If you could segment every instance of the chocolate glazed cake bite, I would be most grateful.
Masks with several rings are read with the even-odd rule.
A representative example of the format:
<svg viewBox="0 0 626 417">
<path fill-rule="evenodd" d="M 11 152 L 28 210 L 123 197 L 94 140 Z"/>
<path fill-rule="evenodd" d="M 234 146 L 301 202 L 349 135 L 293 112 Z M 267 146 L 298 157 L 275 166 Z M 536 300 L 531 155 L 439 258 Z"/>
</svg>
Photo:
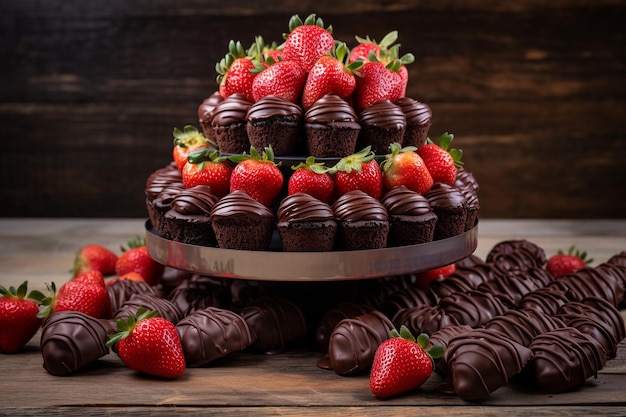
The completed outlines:
<svg viewBox="0 0 626 417">
<path fill-rule="evenodd" d="M 383 155 L 389 152 L 389 145 L 393 143 L 398 143 L 402 146 L 406 127 L 406 116 L 400 107 L 388 100 L 382 100 L 366 108 L 359 115 L 359 119 L 362 127 L 357 144 L 357 148 L 363 148 L 367 146 L 371 146 L 371 150 L 378 155 Z"/>
<path fill-rule="evenodd" d="M 283 98 L 270 95 L 262 98 L 250 107 L 246 116 L 247 121 L 246 129 L 250 145 L 259 150 L 271 146 L 275 156 L 292 155 L 297 155 L 301 147 L 300 141 L 303 125 L 303 112 L 301 107 Z"/>
<path fill-rule="evenodd" d="M 215 132 L 212 126 L 212 122 L 215 106 L 223 100 L 223 98 L 219 92 L 220 91 L 215 91 L 200 104 L 197 111 L 199 123 L 203 132 L 205 137 L 210 141 L 215 142 L 216 137 Z"/>
<path fill-rule="evenodd" d="M 341 250 L 352 250 L 377 249 L 386 247 L 389 233 L 389 216 L 386 208 L 381 202 L 360 190 L 354 190 L 340 196 L 334 203 L 332 207 L 338 224 L 337 237 L 337 247 Z"/>
<path fill-rule="evenodd" d="M 246 129 L 247 123 L 246 116 L 248 111 L 252 104 L 242 94 L 236 93 L 223 100 L 216 105 L 213 112 L 212 125 L 215 135 L 216 142 L 221 153 L 239 154 L 249 151 L 250 145 Z"/>
</svg>

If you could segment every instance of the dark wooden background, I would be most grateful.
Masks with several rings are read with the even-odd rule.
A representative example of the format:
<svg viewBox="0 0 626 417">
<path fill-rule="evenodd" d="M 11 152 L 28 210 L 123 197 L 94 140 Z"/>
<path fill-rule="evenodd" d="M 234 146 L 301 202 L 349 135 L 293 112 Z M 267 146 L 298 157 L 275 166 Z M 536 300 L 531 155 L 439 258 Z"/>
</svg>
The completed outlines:
<svg viewBox="0 0 626 417">
<path fill-rule="evenodd" d="M 248 1 L 5 0 L 0 3 L 0 146 L 1 191 L 0 216 L 96 217 L 146 217 L 143 193 L 146 176 L 169 162 L 173 128 L 197 123 L 196 106 L 216 88 L 214 65 L 224 54 L 230 38 L 249 45 L 256 34 L 278 42 L 291 15 L 315 12 L 334 27 L 335 36 L 353 45 L 354 35 L 369 35 L 378 39 L 391 30 L 399 29 L 402 51 L 415 53 L 416 61 L 410 68 L 408 95 L 430 104 L 434 114 L 432 136 L 448 131 L 455 133 L 457 145 L 465 151 L 466 166 L 480 182 L 481 216 L 487 218 L 622 218 L 626 216 L 626 178 L 623 161 L 626 150 L 626 1 L 611 0 L 517 0 L 401 1 L 285 0 Z"/>
</svg>

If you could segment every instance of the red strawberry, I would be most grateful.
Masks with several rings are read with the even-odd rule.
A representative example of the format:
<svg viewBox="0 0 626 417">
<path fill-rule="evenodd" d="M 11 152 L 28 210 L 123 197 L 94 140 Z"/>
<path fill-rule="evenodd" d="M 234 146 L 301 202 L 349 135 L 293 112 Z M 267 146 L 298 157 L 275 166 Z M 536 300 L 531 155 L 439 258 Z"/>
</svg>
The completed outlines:
<svg viewBox="0 0 626 417">
<path fill-rule="evenodd" d="M 104 282 L 107 287 L 119 281 L 129 280 L 132 281 L 141 281 L 145 282 L 144 278 L 138 273 L 136 272 L 130 272 L 123 275 L 109 279 Z"/>
<path fill-rule="evenodd" d="M 254 80 L 252 96 L 254 102 L 255 102 L 266 96 L 273 95 L 283 98 L 293 103 L 299 103 L 306 77 L 306 72 L 296 61 L 284 60 L 273 64 L 259 73 Z"/>
<path fill-rule="evenodd" d="M 316 18 L 316 14 L 310 14 L 303 22 L 298 15 L 292 16 L 289 22 L 289 28 L 290 32 L 286 37 L 283 48 L 282 54 L 283 60 L 291 60 L 297 62 L 305 71 L 309 71 L 316 61 L 323 55 L 334 48 L 335 42 L 331 33 L 333 27 L 325 28 L 322 18 Z"/>
<path fill-rule="evenodd" d="M 457 167 L 462 166 L 461 157 L 462 159 L 462 151 L 455 149 L 448 150 L 454 136 L 445 132 L 436 143 L 428 139 L 426 144 L 418 148 L 417 152 L 424 162 L 433 179 L 434 182 L 439 182 L 447 184 L 451 186 L 455 183 L 457 171 Z"/>
<path fill-rule="evenodd" d="M 355 108 L 360 111 L 380 101 L 387 100 L 394 102 L 400 97 L 402 79 L 393 65 L 387 66 L 381 62 L 377 61 L 369 61 L 364 63 L 357 75 L 354 96 L 354 100 Z"/>
<path fill-rule="evenodd" d="M 420 288 L 425 288 L 433 281 L 439 281 L 443 280 L 452 274 L 456 271 L 456 264 L 452 263 L 452 264 L 447 265 L 425 271 L 416 274 L 416 285 Z"/>
<path fill-rule="evenodd" d="M 336 195 L 339 196 L 356 189 L 360 190 L 377 199 L 380 199 L 382 195 L 382 176 L 380 168 L 375 160 L 375 156 L 370 147 L 370 145 L 359 152 L 341 159 L 332 169 L 335 185 Z"/>
<path fill-rule="evenodd" d="M 180 377 L 186 369 L 185 357 L 179 335 L 174 324 L 167 320 L 157 316 L 157 312 L 153 310 L 149 311 L 142 307 L 137 312 L 137 316 L 131 315 L 126 320 L 122 319 L 117 321 L 118 333 L 112 336 L 107 343 L 109 347 L 117 344 L 117 351 L 120 358 L 130 369 L 149 375 L 172 379 Z"/>
<path fill-rule="evenodd" d="M 300 192 L 308 194 L 328 204 L 332 200 L 334 192 L 334 183 L 328 169 L 321 163 L 315 162 L 314 156 L 309 156 L 305 162 L 292 167 L 294 171 L 288 181 L 288 196 Z"/>
<path fill-rule="evenodd" d="M 72 271 L 74 277 L 83 272 L 95 270 L 100 272 L 104 275 L 110 275 L 115 273 L 115 264 L 118 257 L 115 253 L 101 245 L 95 244 L 90 244 L 81 248 L 76 254 Z"/>
<path fill-rule="evenodd" d="M 41 292 L 37 291 L 31 291 L 27 296 L 27 280 L 16 288 L 12 287 L 7 289 L 0 285 L 0 353 L 15 353 L 21 351 L 29 340 L 35 335 L 41 324 L 41 320 L 38 316 L 39 311 L 39 307 L 38 303 L 45 298 Z"/>
<path fill-rule="evenodd" d="M 418 388 L 428 380 L 433 371 L 433 358 L 440 357 L 443 353 L 443 347 L 437 343 L 430 350 L 426 351 L 429 344 L 429 337 L 423 333 L 416 340 L 405 326 L 402 326 L 399 333 L 394 329 L 391 333 L 391 338 L 386 340 L 377 348 L 370 373 L 370 390 L 377 398 L 389 398 Z"/>
<path fill-rule="evenodd" d="M 193 126 L 187 124 L 182 131 L 177 128 L 174 129 L 173 134 L 174 137 L 172 155 L 175 162 L 180 172 L 188 160 L 188 155 L 192 152 L 201 148 L 207 148 L 216 149 L 217 145 L 209 140 Z"/>
<path fill-rule="evenodd" d="M 302 100 L 302 105 L 304 110 L 308 110 L 314 103 L 325 95 L 330 94 L 334 94 L 345 100 L 349 100 L 353 93 L 356 85 L 356 79 L 353 71 L 359 70 L 363 63 L 359 61 L 346 66 L 345 62 L 348 52 L 348 47 L 342 42 L 337 45 L 336 50 L 324 55 L 318 59 L 309 71 L 306 80 L 303 91 Z"/>
<path fill-rule="evenodd" d="M 51 292 L 51 296 L 42 301 L 43 307 L 39 313 L 39 317 L 47 317 L 49 314 L 62 311 L 78 311 L 95 318 L 105 318 L 110 312 L 110 300 L 108 292 L 106 288 L 103 275 L 98 271 L 88 271 L 80 274 L 76 277 L 62 285 L 57 292 L 55 283 L 51 283 L 48 287 Z"/>
<path fill-rule="evenodd" d="M 220 87 L 219 89 L 222 96 L 226 98 L 233 94 L 237 93 L 241 94 L 249 101 L 253 101 L 253 81 L 257 75 L 264 67 L 259 61 L 248 55 L 240 42 L 235 42 L 231 40 L 228 46 L 229 51 L 216 65 L 216 70 L 218 74 L 217 81 Z"/>
<path fill-rule="evenodd" d="M 158 284 L 163 276 L 164 266 L 153 259 L 150 255 L 144 239 L 137 237 L 128 243 L 129 249 L 122 247 L 122 254 L 120 255 L 116 264 L 116 273 L 119 277 L 130 272 L 136 272 L 140 274 L 149 285 L 153 286 Z"/>
<path fill-rule="evenodd" d="M 256 200 L 269 207 L 277 197 L 282 188 L 284 180 L 283 174 L 274 162 L 274 156 L 271 145 L 260 155 L 254 147 L 250 147 L 250 155 L 245 154 L 232 156 L 230 160 L 237 163 L 232 173 L 230 187 L 231 193 L 237 190 L 242 190 Z"/>
<path fill-rule="evenodd" d="M 433 186 L 433 180 L 422 158 L 415 152 L 417 148 L 411 146 L 403 148 L 397 143 L 390 144 L 391 154 L 387 155 L 381 166 L 383 173 L 383 181 L 386 191 L 396 186 L 404 185 L 411 190 L 423 195 Z"/>
<path fill-rule="evenodd" d="M 566 254 L 560 250 L 547 261 L 546 268 L 551 275 L 555 278 L 559 278 L 569 273 L 577 271 L 585 267 L 593 261 L 593 259 L 587 259 L 587 253 L 578 251 L 574 246 L 571 246 Z"/>
<path fill-rule="evenodd" d="M 348 62 L 351 63 L 360 60 L 365 61 L 369 60 L 369 56 L 373 52 L 376 58 L 381 59 L 381 50 L 386 51 L 397 41 L 398 35 L 398 31 L 393 31 L 385 35 L 381 41 L 377 42 L 369 37 L 363 38 L 356 36 L 355 37 L 358 43 L 359 44 L 352 49 L 348 58 Z"/>
<path fill-rule="evenodd" d="M 188 158 L 188 162 L 183 168 L 181 173 L 183 183 L 186 188 L 190 188 L 199 185 L 209 185 L 212 193 L 220 198 L 229 193 L 230 181 L 232 170 L 226 158 L 219 155 L 219 151 L 207 148 L 195 151 L 189 154 Z"/>
</svg>

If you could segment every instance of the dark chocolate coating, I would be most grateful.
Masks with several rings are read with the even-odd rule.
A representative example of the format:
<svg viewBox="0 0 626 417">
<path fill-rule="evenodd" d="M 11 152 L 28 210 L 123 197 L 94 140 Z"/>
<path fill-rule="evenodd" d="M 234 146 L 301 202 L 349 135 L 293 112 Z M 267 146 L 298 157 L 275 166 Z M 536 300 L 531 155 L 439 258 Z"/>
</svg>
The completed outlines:
<svg viewBox="0 0 626 417">
<path fill-rule="evenodd" d="M 328 353 L 331 368 L 339 375 L 350 375 L 365 371 L 371 368 L 376 350 L 381 343 L 389 338 L 393 325 L 385 315 L 378 311 L 373 311 L 369 313 L 349 319 L 345 319 L 338 323 L 333 332 L 330 339 Z"/>
<path fill-rule="evenodd" d="M 175 324 L 177 324 L 184 316 L 178 305 L 167 299 L 159 297 L 151 293 L 145 293 L 141 294 L 134 294 L 118 309 L 114 316 L 115 320 L 128 317 L 131 315 L 136 315 L 138 310 L 143 307 L 149 310 L 156 310 L 159 316 Z"/>
<path fill-rule="evenodd" d="M 256 336 L 249 328 L 243 317 L 231 311 L 214 307 L 210 307 L 202 310 L 196 310 L 178 323 L 176 327 L 181 339 L 181 343 L 185 354 L 186 363 L 188 367 L 199 367 L 207 364 L 217 359 L 228 355 L 233 352 L 244 350 L 254 342 Z"/>
<path fill-rule="evenodd" d="M 501 255 L 515 253 L 520 253 L 522 256 L 532 260 L 530 262 L 538 266 L 543 266 L 547 260 L 545 252 L 541 247 L 530 241 L 522 239 L 523 240 L 510 240 L 497 243 L 490 251 L 487 255 L 485 260 L 489 263 L 498 262 L 498 259 Z"/>
<path fill-rule="evenodd" d="M 473 290 L 473 291 L 454 293 L 440 300 L 439 306 L 445 310 L 447 314 L 455 317 L 459 324 L 466 324 L 474 328 L 480 327 L 495 317 L 504 313 L 507 309 L 499 300 L 489 293 Z"/>
<path fill-rule="evenodd" d="M 52 314 L 45 320 L 42 331 L 40 346 L 43 359 L 43 366 L 50 374 L 58 376 L 68 375 L 94 362 L 101 357 L 109 353 L 107 345 L 108 335 L 116 332 L 115 328 L 110 321 L 94 318 L 80 312 L 66 311 Z"/>
<path fill-rule="evenodd" d="M 558 318 L 550 316 L 536 310 L 527 309 L 525 310 L 510 310 L 501 315 L 496 317 L 485 324 L 484 328 L 495 330 L 504 336 L 525 346 L 529 346 L 535 336 L 559 328 L 566 327 L 566 324 Z"/>
<path fill-rule="evenodd" d="M 548 393 L 559 393 L 566 392 L 583 385 L 588 378 L 597 376 L 598 371 L 602 369 L 606 360 L 606 353 L 600 344 L 594 339 L 571 327 L 567 327 L 538 335 L 529 346 L 533 353 L 533 357 L 528 364 L 528 373 L 533 386 L 540 391 Z"/>
<path fill-rule="evenodd" d="M 113 316 L 114 316 L 121 306 L 135 294 L 152 294 L 156 296 L 157 292 L 154 287 L 151 286 L 145 282 L 141 281 L 127 280 L 119 280 L 106 287 L 107 289 L 111 303 L 111 309 Z"/>
<path fill-rule="evenodd" d="M 471 332 L 459 335 L 450 341 L 445 355 L 448 368 L 448 373 L 451 378 L 454 390 L 461 399 L 469 401 L 483 400 L 488 398 L 491 393 L 507 384 L 510 379 L 521 371 L 532 356 L 532 351 L 528 348 L 503 336 L 499 332 L 488 329 L 476 329 Z"/>
<path fill-rule="evenodd" d="M 542 312 L 548 315 L 554 315 L 563 304 L 570 302 L 566 292 L 552 287 L 545 287 L 528 293 L 522 297 L 518 304 L 518 308 L 523 309 L 531 309 Z"/>
<path fill-rule="evenodd" d="M 324 314 L 317 327 L 315 338 L 318 345 L 323 352 L 327 352 L 330 340 L 330 337 L 335 327 L 341 320 L 351 318 L 371 312 L 373 307 L 366 305 L 349 302 L 344 302 L 330 309 Z"/>
<path fill-rule="evenodd" d="M 479 291 L 488 292 L 495 296 L 508 308 L 515 308 L 523 296 L 530 292 L 541 288 L 537 281 L 523 273 L 515 274 L 510 273 L 500 276 L 477 287 Z"/>
<path fill-rule="evenodd" d="M 392 321 L 397 329 L 404 325 L 410 330 L 413 335 L 417 335 L 423 333 L 430 335 L 439 330 L 452 325 L 460 325 L 456 317 L 449 315 L 443 309 L 438 306 L 433 306 L 424 305 L 416 307 L 401 310 L 393 317 Z"/>
</svg>

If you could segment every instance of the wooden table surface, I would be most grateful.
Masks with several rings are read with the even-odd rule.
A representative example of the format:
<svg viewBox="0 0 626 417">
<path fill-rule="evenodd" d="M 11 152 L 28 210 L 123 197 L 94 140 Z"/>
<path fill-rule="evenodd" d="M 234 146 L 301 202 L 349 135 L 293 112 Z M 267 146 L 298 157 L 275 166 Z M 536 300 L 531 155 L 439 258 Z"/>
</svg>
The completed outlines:
<svg viewBox="0 0 626 417">
<path fill-rule="evenodd" d="M 484 402 L 470 403 L 453 396 L 440 394 L 436 389 L 441 380 L 436 374 L 419 390 L 411 394 L 384 401 L 374 398 L 368 387 L 368 376 L 342 377 L 315 367 L 320 353 L 296 350 L 276 355 L 263 355 L 241 352 L 203 368 L 188 368 L 180 379 L 169 381 L 146 377 L 130 371 L 113 352 L 82 372 L 66 377 L 51 376 L 42 368 L 42 359 L 38 349 L 39 337 L 38 333 L 28 345 L 24 353 L 0 356 L 0 415 L 177 415 L 189 412 L 205 415 L 359 416 L 364 415 L 496 416 L 595 415 L 626 416 L 626 343 L 622 340 L 617 358 L 609 360 L 596 379 L 590 379 L 582 389 L 563 394 L 551 395 L 533 392 L 515 383 L 497 390 Z M 0 283 L 6 287 L 28 280 L 30 288 L 44 289 L 46 282 L 62 283 L 69 279 L 69 272 L 75 252 L 84 244 L 100 243 L 119 253 L 119 247 L 134 236 L 145 234 L 144 219 L 5 219 L 0 219 Z M 548 256 L 573 244 L 589 253 L 595 260 L 595 265 L 626 249 L 626 220 L 545 221 L 523 220 L 482 220 L 479 225 L 477 255 L 483 258 L 497 241 L 526 238 L 544 248 Z"/>
</svg>

